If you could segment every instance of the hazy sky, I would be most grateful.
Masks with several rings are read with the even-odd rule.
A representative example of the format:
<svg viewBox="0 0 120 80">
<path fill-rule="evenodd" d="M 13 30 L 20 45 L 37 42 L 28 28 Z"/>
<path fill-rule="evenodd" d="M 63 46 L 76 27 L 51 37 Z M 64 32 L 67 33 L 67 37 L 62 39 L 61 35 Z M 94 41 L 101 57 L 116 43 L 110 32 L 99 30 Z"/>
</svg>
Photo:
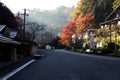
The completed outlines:
<svg viewBox="0 0 120 80">
<path fill-rule="evenodd" d="M 1 2 L 2 2 L 8 7 L 12 10 L 12 12 L 16 13 L 17 12 L 23 10 L 24 8 L 28 9 L 39 8 L 41 10 L 52 10 L 59 6 L 64 6 L 62 5 L 66 6 L 71 7 L 74 5 L 76 5 L 79 0 L 1 0 Z"/>
</svg>

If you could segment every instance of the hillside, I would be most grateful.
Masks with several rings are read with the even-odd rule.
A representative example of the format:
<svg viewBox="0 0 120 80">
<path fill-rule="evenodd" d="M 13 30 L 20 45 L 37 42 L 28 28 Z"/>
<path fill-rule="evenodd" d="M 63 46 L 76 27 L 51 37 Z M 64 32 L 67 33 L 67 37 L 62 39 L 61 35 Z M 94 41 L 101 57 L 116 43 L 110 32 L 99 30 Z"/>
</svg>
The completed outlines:
<svg viewBox="0 0 120 80">
<path fill-rule="evenodd" d="M 28 20 L 30 21 L 34 21 L 35 22 L 47 24 L 47 30 L 46 31 L 50 30 L 52 28 L 54 30 L 54 34 L 57 35 L 63 27 L 70 19 L 70 15 L 71 13 L 74 9 L 74 7 L 70 8 L 72 7 L 59 6 L 61 7 L 59 7 L 54 10 L 50 11 L 46 10 L 42 11 L 39 9 L 34 9 L 30 11 L 29 11 L 28 15 L 29 14 Z"/>
</svg>

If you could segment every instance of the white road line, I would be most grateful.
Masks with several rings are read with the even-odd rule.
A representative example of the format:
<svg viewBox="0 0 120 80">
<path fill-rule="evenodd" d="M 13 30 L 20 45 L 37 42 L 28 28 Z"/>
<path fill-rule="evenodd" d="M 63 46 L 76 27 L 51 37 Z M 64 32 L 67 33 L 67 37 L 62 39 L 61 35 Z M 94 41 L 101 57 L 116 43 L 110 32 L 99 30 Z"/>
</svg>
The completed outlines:
<svg viewBox="0 0 120 80">
<path fill-rule="evenodd" d="M 36 60 L 34 59 L 28 62 L 22 66 L 9 73 L 1 78 L 0 79 L 1 80 L 6 80 L 11 77 L 24 68 Z"/>
</svg>

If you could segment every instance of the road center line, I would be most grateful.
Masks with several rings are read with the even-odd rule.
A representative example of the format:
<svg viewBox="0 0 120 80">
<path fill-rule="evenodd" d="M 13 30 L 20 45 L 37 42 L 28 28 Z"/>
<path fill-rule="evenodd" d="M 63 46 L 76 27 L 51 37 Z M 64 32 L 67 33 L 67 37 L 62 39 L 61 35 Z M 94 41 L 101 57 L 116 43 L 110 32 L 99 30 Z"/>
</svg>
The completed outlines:
<svg viewBox="0 0 120 80">
<path fill-rule="evenodd" d="M 9 73 L 1 78 L 0 79 L 1 80 L 6 80 L 11 77 L 24 68 L 36 60 L 34 59 L 30 61 L 20 67 Z"/>
</svg>

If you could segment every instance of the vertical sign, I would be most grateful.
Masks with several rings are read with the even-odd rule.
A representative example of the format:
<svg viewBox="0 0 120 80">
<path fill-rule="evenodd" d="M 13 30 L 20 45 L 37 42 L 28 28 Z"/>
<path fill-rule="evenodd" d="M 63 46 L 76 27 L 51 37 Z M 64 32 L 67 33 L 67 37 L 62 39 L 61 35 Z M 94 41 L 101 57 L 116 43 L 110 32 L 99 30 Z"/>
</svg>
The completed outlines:
<svg viewBox="0 0 120 80">
<path fill-rule="evenodd" d="M 90 48 L 92 48 L 93 50 L 94 46 L 94 36 L 90 36 Z"/>
</svg>

